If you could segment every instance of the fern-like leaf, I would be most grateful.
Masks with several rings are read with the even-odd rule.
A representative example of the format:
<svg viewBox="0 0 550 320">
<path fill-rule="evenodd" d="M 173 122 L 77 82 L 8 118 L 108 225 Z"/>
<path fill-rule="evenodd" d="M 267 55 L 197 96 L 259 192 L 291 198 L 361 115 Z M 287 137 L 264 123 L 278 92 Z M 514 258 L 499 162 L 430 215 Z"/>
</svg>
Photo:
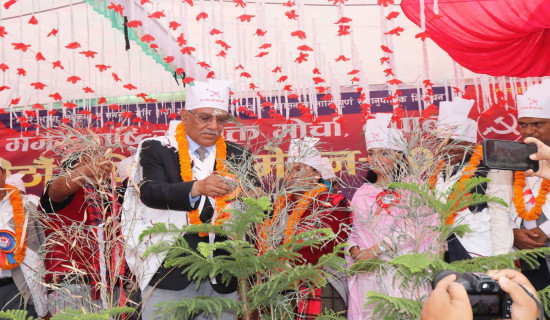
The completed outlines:
<svg viewBox="0 0 550 320">
<path fill-rule="evenodd" d="M 367 305 L 374 304 L 373 315 L 374 319 L 396 320 L 415 319 L 420 319 L 420 316 L 422 308 L 422 302 L 404 298 L 393 297 L 377 292 L 371 291 L 366 293 L 367 295 Z"/>
</svg>

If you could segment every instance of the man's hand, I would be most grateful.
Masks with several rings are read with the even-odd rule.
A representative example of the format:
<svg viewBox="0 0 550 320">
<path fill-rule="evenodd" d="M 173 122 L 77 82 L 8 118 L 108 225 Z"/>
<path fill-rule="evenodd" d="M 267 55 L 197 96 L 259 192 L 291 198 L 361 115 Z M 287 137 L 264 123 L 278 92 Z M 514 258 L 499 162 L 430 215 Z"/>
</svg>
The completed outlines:
<svg viewBox="0 0 550 320">
<path fill-rule="evenodd" d="M 519 285 L 521 285 L 538 299 L 537 291 L 535 289 L 525 276 L 516 270 L 505 269 L 503 270 L 491 270 L 486 273 L 491 276 L 496 280 L 498 280 L 501 289 L 509 294 L 513 301 L 511 319 L 538 319 L 540 312 L 536 303 Z"/>
<path fill-rule="evenodd" d="M 544 236 L 544 238 L 536 231 L 533 229 L 513 229 L 514 237 L 514 246 L 519 249 L 533 249 L 543 247 L 546 245 L 546 240 L 547 238 L 540 228 L 534 228 L 539 230 Z"/>
<path fill-rule="evenodd" d="M 533 160 L 539 160 L 539 169 L 537 172 L 533 172 L 531 169 L 526 171 L 525 174 L 527 176 L 535 176 L 550 180 L 550 147 L 546 145 L 536 138 L 529 137 L 524 140 L 525 143 L 535 143 L 538 148 L 538 152 L 529 156 Z"/>
<path fill-rule="evenodd" d="M 421 320 L 469 320 L 473 319 L 473 313 L 467 293 L 464 287 L 458 283 L 454 282 L 456 279 L 456 275 L 452 274 L 440 280 L 434 290 L 423 305 L 421 316 Z"/>
<path fill-rule="evenodd" d="M 225 195 L 231 191 L 230 185 L 222 178 L 216 175 L 211 175 L 204 179 L 196 181 L 193 185 L 191 192 L 191 197 L 195 197 L 201 195 L 213 197 L 217 197 Z"/>
</svg>

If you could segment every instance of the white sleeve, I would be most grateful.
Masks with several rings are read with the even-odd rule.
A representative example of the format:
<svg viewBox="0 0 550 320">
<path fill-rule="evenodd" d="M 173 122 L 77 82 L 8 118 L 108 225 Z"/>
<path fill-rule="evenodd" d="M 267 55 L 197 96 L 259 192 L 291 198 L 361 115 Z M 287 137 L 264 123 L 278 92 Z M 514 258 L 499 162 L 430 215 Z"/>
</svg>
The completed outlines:
<svg viewBox="0 0 550 320">
<path fill-rule="evenodd" d="M 510 252 L 513 244 L 513 234 L 510 215 L 513 193 L 513 172 L 504 170 L 490 170 L 487 177 L 492 180 L 488 184 L 486 195 L 500 198 L 508 204 L 508 207 L 492 202 L 488 204 L 488 208 L 490 216 L 491 237 L 493 250 L 493 255 L 505 254 Z"/>
</svg>

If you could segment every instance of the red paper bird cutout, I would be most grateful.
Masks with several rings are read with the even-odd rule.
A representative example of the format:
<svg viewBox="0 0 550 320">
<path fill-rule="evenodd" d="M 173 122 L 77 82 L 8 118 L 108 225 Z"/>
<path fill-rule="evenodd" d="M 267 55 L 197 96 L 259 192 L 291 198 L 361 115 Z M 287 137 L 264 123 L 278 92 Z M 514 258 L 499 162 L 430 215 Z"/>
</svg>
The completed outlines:
<svg viewBox="0 0 550 320">
<path fill-rule="evenodd" d="M 147 43 L 154 41 L 155 39 L 152 35 L 148 34 L 146 34 L 141 37 L 141 41 Z"/>
<path fill-rule="evenodd" d="M 214 28 L 210 31 L 210 35 L 212 36 L 220 34 L 224 33 L 223 32 L 215 28 Z"/>
<path fill-rule="evenodd" d="M 254 83 L 250 83 L 249 86 L 250 90 L 254 90 L 258 88 Z"/>
<path fill-rule="evenodd" d="M 38 103 L 36 103 L 31 107 L 35 110 L 43 110 L 45 109 L 44 106 Z"/>
<path fill-rule="evenodd" d="M 49 115 L 55 115 L 57 112 L 57 110 L 51 110 L 46 113 Z"/>
<path fill-rule="evenodd" d="M 271 71 L 274 73 L 282 72 L 281 71 L 281 66 L 277 66 L 276 68 Z"/>
<path fill-rule="evenodd" d="M 164 15 L 164 10 L 162 11 L 157 11 L 148 16 L 148 18 L 161 19 L 159 18 L 166 17 L 165 13 Z"/>
<path fill-rule="evenodd" d="M 382 6 L 386 7 L 391 4 L 392 5 L 394 4 L 394 0 L 378 0 L 378 5 L 382 5 Z"/>
<path fill-rule="evenodd" d="M 393 11 L 389 13 L 388 16 L 384 17 L 388 20 L 394 19 L 394 18 L 398 17 L 400 13 L 396 11 Z"/>
<path fill-rule="evenodd" d="M 381 58 L 380 59 L 381 65 L 385 63 L 389 63 L 388 64 L 390 63 L 390 58 L 388 57 L 383 57 Z"/>
<path fill-rule="evenodd" d="M 328 94 L 324 95 L 324 96 L 320 98 L 320 100 L 325 101 L 330 100 L 334 97 L 330 94 Z"/>
<path fill-rule="evenodd" d="M 293 10 L 285 12 L 285 16 L 286 15 L 288 19 L 293 20 L 297 20 L 297 17 L 299 17 L 299 15 L 297 15 L 295 10 Z"/>
<path fill-rule="evenodd" d="M 98 101 L 97 100 L 97 104 L 102 104 L 107 103 L 107 101 L 105 97 L 100 97 Z"/>
<path fill-rule="evenodd" d="M 117 13 L 121 16 L 123 16 L 124 6 L 120 5 L 121 4 L 115 5 L 115 4 L 111 2 L 109 6 L 107 8 L 111 10 L 112 10 Z"/>
<path fill-rule="evenodd" d="M 349 35 L 350 33 L 349 31 L 351 27 L 348 25 L 339 25 L 338 36 L 342 36 Z"/>
<path fill-rule="evenodd" d="M 123 86 L 123 87 L 129 90 L 134 90 L 138 88 L 136 87 L 130 83 Z"/>
<path fill-rule="evenodd" d="M 39 60 L 45 61 L 45 57 L 43 56 L 41 52 L 37 52 L 37 54 L 35 56 L 36 61 L 41 61 Z"/>
<path fill-rule="evenodd" d="M 332 1 L 334 6 L 335 5 L 336 5 L 340 3 L 341 4 L 346 4 L 344 3 L 348 0 L 328 0 L 328 2 L 331 2 Z"/>
<path fill-rule="evenodd" d="M 354 75 L 359 73 L 360 71 L 356 69 L 353 70 L 347 73 L 349 75 Z"/>
<path fill-rule="evenodd" d="M 111 66 L 102 64 L 99 64 L 94 66 L 98 68 L 100 72 L 102 72 L 108 69 L 109 68 L 111 68 Z"/>
<path fill-rule="evenodd" d="M 189 85 L 190 83 L 194 81 L 194 78 L 191 77 L 187 77 L 182 80 L 185 84 Z"/>
<path fill-rule="evenodd" d="M 241 72 L 240 76 L 243 77 L 247 78 L 251 78 L 251 75 L 249 73 L 245 72 Z"/>
<path fill-rule="evenodd" d="M 354 82 L 358 82 L 361 80 L 359 78 L 355 77 L 354 76 L 351 80 L 352 85 Z"/>
<path fill-rule="evenodd" d="M 191 55 L 192 52 L 196 50 L 194 49 L 196 48 L 188 46 L 183 48 L 179 51 L 183 54 L 186 54 Z"/>
<path fill-rule="evenodd" d="M 306 35 L 304 31 L 298 30 L 297 31 L 291 32 L 291 36 L 295 36 L 299 38 L 300 39 L 306 39 Z"/>
<path fill-rule="evenodd" d="M 352 20 L 351 18 L 343 17 L 341 17 L 338 21 L 333 24 L 343 24 L 351 22 Z"/>
<path fill-rule="evenodd" d="M 56 101 L 60 101 L 62 100 L 62 96 L 60 94 L 56 92 L 57 93 L 51 94 L 48 96 Z"/>
<path fill-rule="evenodd" d="M 128 111 L 124 111 L 126 112 L 122 112 L 122 114 L 121 114 L 123 118 L 129 118 L 133 116 L 134 114 L 135 113 Z"/>
<path fill-rule="evenodd" d="M 175 120 L 178 116 L 178 113 L 170 113 L 172 114 L 168 115 L 168 118 L 173 119 L 171 120 Z M 190 1 L 192 0 L 188 0 Z"/>
<path fill-rule="evenodd" d="M 4 26 L 0 26 L 0 37 L 2 37 L 2 39 L 5 35 L 9 34 L 5 31 L 5 27 Z"/>
<path fill-rule="evenodd" d="M 84 87 L 83 90 L 85 93 L 94 93 L 95 91 L 89 87 Z"/>
<path fill-rule="evenodd" d="M 264 36 L 267 32 L 268 31 L 264 31 L 260 29 L 257 29 L 255 33 L 253 34 L 259 36 Z"/>
<path fill-rule="evenodd" d="M 180 46 L 180 47 L 186 44 L 187 44 L 187 40 L 184 39 L 184 37 L 183 33 L 180 33 L 180 34 L 176 40 L 178 41 L 178 46 Z"/>
<path fill-rule="evenodd" d="M 36 112 L 32 110 L 26 110 L 24 111 L 26 115 L 26 116 L 31 117 L 32 117 L 36 116 Z"/>
<path fill-rule="evenodd" d="M 292 85 L 285 85 L 283 88 L 283 90 L 288 91 L 292 91 Z"/>
<path fill-rule="evenodd" d="M 70 43 L 66 46 L 64 46 L 68 49 L 76 49 L 81 47 L 81 46 L 78 41 L 77 43 L 76 41 Z"/>
<path fill-rule="evenodd" d="M 16 0 L 10 0 L 4 3 L 4 8 L 7 10 L 14 4 L 18 1 Z"/>
<path fill-rule="evenodd" d="M 38 23 L 38 20 L 36 19 L 34 15 L 29 19 L 28 24 L 35 25 L 39 24 Z"/>
<path fill-rule="evenodd" d="M 402 35 L 400 33 L 404 31 L 404 28 L 403 28 L 399 26 L 395 28 L 383 34 L 395 35 L 398 36 Z"/>
<path fill-rule="evenodd" d="M 243 0 L 233 0 L 234 3 L 236 3 L 235 7 L 239 7 L 239 5 L 242 9 L 243 8 L 247 5 L 246 4 Z"/>
<path fill-rule="evenodd" d="M 47 37 L 54 36 L 56 36 L 58 31 L 58 29 L 55 29 L 55 28 L 51 30 L 50 33 L 48 33 Z"/>
<path fill-rule="evenodd" d="M 230 46 L 222 40 L 216 40 L 215 43 L 221 45 L 226 51 L 230 49 L 232 47 Z"/>
<path fill-rule="evenodd" d="M 207 63 L 204 61 L 196 63 L 201 66 L 203 68 L 208 69 L 212 67 Z"/>
<path fill-rule="evenodd" d="M 166 63 L 170 63 L 174 61 L 174 56 L 168 56 L 164 58 L 164 60 Z"/>
<path fill-rule="evenodd" d="M 283 6 L 290 7 L 294 6 L 296 4 L 295 1 L 288 1 L 285 3 L 283 3 Z"/>
<path fill-rule="evenodd" d="M 13 47 L 14 45 L 14 50 L 20 50 L 24 52 L 26 52 L 29 47 L 31 47 L 31 44 L 27 45 L 23 43 L 12 43 Z"/>
<path fill-rule="evenodd" d="M 62 70 L 65 68 L 62 66 L 60 61 L 58 60 L 54 62 L 52 62 L 53 66 L 52 69 L 59 68 Z"/>
<path fill-rule="evenodd" d="M 0 86 L 0 92 L 2 92 L 2 91 L 10 89 L 10 87 L 6 86 Z"/>
<path fill-rule="evenodd" d="M 207 19 L 208 15 L 206 12 L 203 12 L 199 13 L 196 17 L 196 21 L 200 21 L 201 19 L 205 20 L 203 19 Z"/>
<path fill-rule="evenodd" d="M 127 27 L 132 28 L 134 28 L 142 26 L 142 22 L 139 20 L 133 20 L 131 21 L 130 21 L 126 23 Z"/>
<path fill-rule="evenodd" d="M 147 97 L 147 94 L 142 92 L 143 93 L 136 94 L 136 98 L 137 97 L 144 99 Z"/>
<path fill-rule="evenodd" d="M 191 6 L 193 6 L 193 0 L 183 0 L 183 3 L 187 3 Z"/>
<path fill-rule="evenodd" d="M 309 61 L 307 59 L 307 57 L 310 55 L 303 52 L 300 52 L 299 57 L 298 56 L 295 60 L 295 62 L 301 63 L 305 61 Z"/>
<path fill-rule="evenodd" d="M 117 111 L 122 110 L 121 107 L 116 104 L 113 104 L 109 105 L 109 108 L 114 111 Z"/>
<path fill-rule="evenodd" d="M 179 67 L 181 68 L 177 68 L 176 70 L 176 74 L 179 76 L 182 76 L 184 72 L 185 72 L 183 68 Z"/>
<path fill-rule="evenodd" d="M 281 83 L 287 80 L 288 77 L 285 75 L 281 76 L 277 81 L 277 82 Z"/>
<path fill-rule="evenodd" d="M 97 54 L 97 52 L 89 50 L 87 51 L 82 51 L 78 53 L 85 55 L 85 57 L 90 58 L 95 58 L 95 54 Z"/>
<path fill-rule="evenodd" d="M 289 94 L 288 97 L 290 99 L 296 99 L 300 97 L 296 94 Z"/>
<path fill-rule="evenodd" d="M 349 58 L 345 57 L 345 55 L 339 55 L 338 58 L 335 59 L 335 62 L 344 61 L 344 62 L 350 60 Z"/>
<path fill-rule="evenodd" d="M 180 28 L 181 24 L 175 21 L 171 21 L 169 24 L 169 28 L 173 29 L 175 31 L 179 26 Z"/>
<path fill-rule="evenodd" d="M 72 110 L 74 108 L 78 107 L 77 105 L 71 102 L 65 102 L 63 105 L 63 106 Z"/>
<path fill-rule="evenodd" d="M 385 72 L 385 77 L 395 76 L 392 69 L 390 68 L 386 69 L 382 71 Z"/>
<path fill-rule="evenodd" d="M 250 15 L 244 14 L 236 18 L 238 19 L 242 22 L 249 22 L 252 20 L 250 19 L 256 16 L 254 15 Z"/>
<path fill-rule="evenodd" d="M 210 79 L 214 79 L 215 77 L 215 73 L 214 71 L 210 71 L 207 75 L 206 78 Z"/>
<path fill-rule="evenodd" d="M 302 51 L 312 51 L 314 50 L 310 47 L 306 45 L 302 45 L 296 48 L 299 50 Z"/>
<path fill-rule="evenodd" d="M 319 74 L 317 75 L 321 74 L 321 73 L 318 68 L 314 68 L 312 72 L 314 74 Z"/>
<path fill-rule="evenodd" d="M 391 85 L 398 85 L 402 83 L 403 83 L 403 82 L 397 79 L 393 79 L 386 82 L 389 83 Z"/>
<path fill-rule="evenodd" d="M 47 85 L 44 84 L 40 82 L 35 82 L 30 84 L 32 85 L 30 86 L 33 86 L 35 90 L 43 90 Z"/>
<path fill-rule="evenodd" d="M 262 103 L 261 106 L 264 107 L 270 107 L 274 106 L 274 104 L 268 101 L 266 101 Z M 274 111 L 272 108 L 270 111 Z"/>
<path fill-rule="evenodd" d="M 217 54 L 215 55 L 218 56 L 225 58 L 226 56 L 226 52 L 222 50 Z"/>
<path fill-rule="evenodd" d="M 271 44 L 269 43 L 265 43 L 258 48 L 260 49 L 267 49 L 271 47 Z"/>
<path fill-rule="evenodd" d="M 91 111 L 87 110 L 81 110 L 77 113 L 85 115 L 90 115 L 92 114 Z"/>
<path fill-rule="evenodd" d="M 389 53 L 393 53 L 393 51 L 388 47 L 384 45 L 381 45 L 381 48 L 384 52 Z"/>
<path fill-rule="evenodd" d="M 429 87 L 433 86 L 433 83 L 428 79 L 423 81 L 424 85 L 426 88 Z"/>
<path fill-rule="evenodd" d="M 423 41 L 427 38 L 431 37 L 429 36 L 431 35 L 427 32 L 422 32 L 417 34 L 416 33 L 415 38 L 419 38 Z"/>
<path fill-rule="evenodd" d="M 313 80 L 315 85 L 320 84 L 318 83 L 323 83 L 326 81 L 322 78 L 318 77 L 313 77 L 312 80 Z"/>
<path fill-rule="evenodd" d="M 26 76 L 26 74 L 27 74 L 25 69 L 21 68 L 18 68 L 17 71 L 17 75 Z"/>
<path fill-rule="evenodd" d="M 59 120 L 65 124 L 69 123 L 71 121 L 67 118 L 61 118 L 63 119 Z"/>
<path fill-rule="evenodd" d="M 254 57 L 258 57 L 260 58 L 270 53 L 268 52 L 264 52 L 266 51 L 262 52 L 261 52 Z"/>
<path fill-rule="evenodd" d="M 116 73 L 112 73 L 112 76 L 115 82 L 117 82 L 121 81 L 121 80 Z"/>
<path fill-rule="evenodd" d="M 151 3 L 150 0 L 141 0 L 141 2 L 140 2 L 142 6 L 147 3 Z"/>
<path fill-rule="evenodd" d="M 81 80 L 81 78 L 77 76 L 72 76 L 67 78 L 67 82 L 72 82 L 70 83 L 76 84 L 77 81 Z"/>
</svg>

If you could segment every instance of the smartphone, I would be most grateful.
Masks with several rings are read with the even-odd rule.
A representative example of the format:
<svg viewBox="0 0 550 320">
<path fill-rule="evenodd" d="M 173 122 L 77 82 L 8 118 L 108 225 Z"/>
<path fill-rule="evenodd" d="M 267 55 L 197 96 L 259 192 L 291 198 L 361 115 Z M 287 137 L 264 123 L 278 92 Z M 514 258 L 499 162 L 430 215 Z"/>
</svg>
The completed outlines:
<svg viewBox="0 0 550 320">
<path fill-rule="evenodd" d="M 539 151 L 535 143 L 527 144 L 520 142 L 488 139 L 483 141 L 483 161 L 485 165 L 491 169 L 511 170 L 520 171 L 524 171 L 531 169 L 535 172 L 539 170 L 539 162 L 529 158 L 530 155 Z"/>
</svg>

